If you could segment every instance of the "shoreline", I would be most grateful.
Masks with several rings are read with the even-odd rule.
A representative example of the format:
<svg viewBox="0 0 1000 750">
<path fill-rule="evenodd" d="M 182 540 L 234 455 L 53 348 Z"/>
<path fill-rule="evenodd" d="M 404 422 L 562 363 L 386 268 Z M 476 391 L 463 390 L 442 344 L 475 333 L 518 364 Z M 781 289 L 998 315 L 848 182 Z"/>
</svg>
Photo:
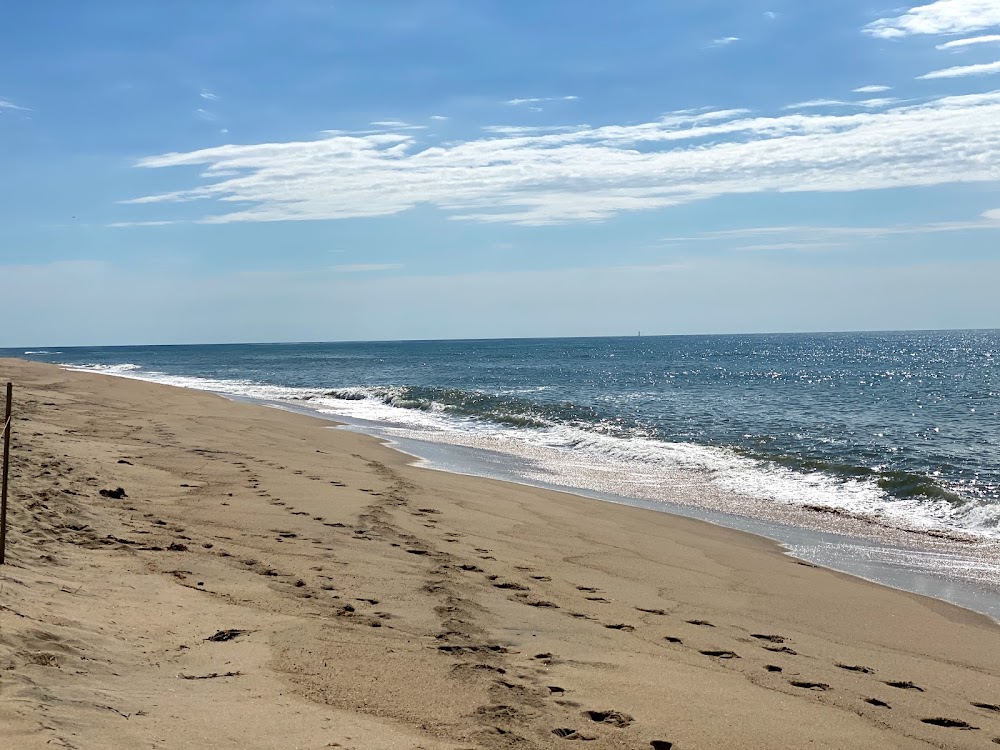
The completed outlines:
<svg viewBox="0 0 1000 750">
<path fill-rule="evenodd" d="M 414 467 L 409 456 L 369 436 L 329 427 L 331 422 L 192 390 L 2 359 L 0 367 L 18 383 L 11 565 L 0 568 L 0 656 L 13 702 L 0 706 L 0 718 L 23 748 L 43 747 L 55 738 L 83 747 L 181 746 L 248 747 L 462 748 L 563 747 L 566 739 L 593 739 L 593 748 L 677 747 L 982 747 L 1000 735 L 1000 711 L 991 703 L 1000 672 L 991 657 L 1000 628 L 986 617 L 955 606 L 794 561 L 773 541 L 667 513 L 617 506 L 583 496 Z M 125 501 L 99 497 L 98 488 L 126 487 Z M 209 637 L 228 628 L 240 632 L 220 643 Z"/>
<path fill-rule="evenodd" d="M 675 501 L 654 501 L 555 483 L 547 483 L 518 475 L 506 455 L 489 467 L 475 458 L 488 450 L 458 444 L 395 436 L 387 426 L 292 403 L 185 386 L 169 386 L 209 393 L 240 403 L 265 406 L 329 422 L 336 427 L 368 436 L 413 459 L 413 467 L 517 484 L 603 502 L 697 520 L 721 528 L 749 534 L 776 543 L 789 556 L 874 584 L 935 599 L 986 616 L 1000 625 L 1000 545 L 983 541 L 943 539 L 932 533 L 871 526 L 871 521 L 846 514 L 830 514 L 835 523 L 804 525 L 805 510 L 782 509 L 770 515 L 754 516 Z M 953 577 L 933 566 L 920 564 L 925 557 L 958 565 L 990 560 L 992 580 Z M 140 377 L 118 373 L 93 372 L 100 375 L 157 383 Z M 984 554 L 972 555 L 958 543 L 976 543 Z M 943 549 L 934 549 L 930 543 L 933 538 L 943 542 Z M 87 370 L 58 365 L 72 372 L 92 372 Z M 906 533 L 916 534 L 907 544 Z M 826 513 L 815 520 L 828 520 Z"/>
</svg>

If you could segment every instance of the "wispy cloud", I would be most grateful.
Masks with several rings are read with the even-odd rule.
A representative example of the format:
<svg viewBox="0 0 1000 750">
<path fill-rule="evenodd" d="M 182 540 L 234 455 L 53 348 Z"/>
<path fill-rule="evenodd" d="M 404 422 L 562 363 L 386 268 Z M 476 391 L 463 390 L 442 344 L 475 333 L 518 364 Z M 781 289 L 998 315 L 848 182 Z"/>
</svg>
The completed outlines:
<svg viewBox="0 0 1000 750">
<path fill-rule="evenodd" d="M 159 220 L 155 221 L 131 221 L 110 223 L 106 225 L 107 227 L 116 228 L 151 227 L 158 226 L 165 226 L 174 224 L 179 222 L 163 220 Z"/>
<path fill-rule="evenodd" d="M 140 197 L 127 203 L 145 204 L 211 201 L 217 212 L 204 215 L 202 223 L 320 220 L 396 214 L 423 205 L 439 208 L 454 219 L 534 225 L 607 219 L 621 212 L 653 209 L 726 195 L 771 192 L 842 192 L 957 183 L 980 183 L 1000 181 L 1000 92 L 948 97 L 876 111 L 755 116 L 736 109 L 672 115 L 646 123 L 581 127 L 564 132 L 495 134 L 474 140 L 422 144 L 410 133 L 338 134 L 312 141 L 232 145 L 148 157 L 137 162 L 143 168 L 201 165 L 199 184 L 189 189 Z"/>
<path fill-rule="evenodd" d="M 1000 61 L 996 62 L 954 67 L 935 71 L 919 76 L 917 80 L 927 80 L 953 78 L 984 75 L 989 75 L 1000 73 Z"/>
<path fill-rule="evenodd" d="M 404 121 L 394 120 L 380 120 L 371 122 L 368 124 L 382 130 L 405 131 L 411 131 L 426 130 L 429 126 L 412 124 Z M 377 131 L 367 131 L 370 132 L 379 132 Z"/>
<path fill-rule="evenodd" d="M 219 120 L 218 116 L 214 113 L 210 111 L 203 108 L 199 108 L 195 110 L 195 115 L 200 119 L 207 122 L 215 122 Z"/>
<path fill-rule="evenodd" d="M 790 110 L 812 108 L 830 107 L 849 106 L 850 103 L 841 100 L 821 99 L 815 99 L 807 101 L 790 104 L 783 107 L 784 110 Z"/>
<path fill-rule="evenodd" d="M 544 133 L 569 132 L 587 127 L 586 125 L 566 126 L 521 126 L 499 125 L 489 125 L 481 127 L 483 130 L 492 133 L 503 135 L 515 136 L 524 135 L 536 135 Z"/>
<path fill-rule="evenodd" d="M 205 100 L 212 101 L 218 101 L 220 97 L 210 91 L 206 89 L 202 89 L 200 93 L 200 97 Z"/>
<path fill-rule="evenodd" d="M 778 18 L 779 14 L 773 11 L 766 11 L 762 14 L 770 20 L 774 20 Z"/>
<path fill-rule="evenodd" d="M 783 107 L 784 110 L 794 110 L 816 108 L 843 107 L 860 107 L 870 109 L 875 109 L 889 106 L 898 102 L 900 100 L 893 98 L 872 98 L 862 100 L 848 101 L 825 99 L 819 99 L 796 103 Z"/>
<path fill-rule="evenodd" d="M 1000 231 L 1000 208 L 983 212 L 978 219 L 967 221 L 939 222 L 916 224 L 901 224 L 877 226 L 821 226 L 799 225 L 748 227 L 736 229 L 711 231 L 691 236 L 662 238 L 660 242 L 665 244 L 720 243 L 737 250 L 810 250 L 849 246 L 864 242 L 892 237 L 974 231 Z"/>
<path fill-rule="evenodd" d="M 377 272 L 401 269 L 403 264 L 393 263 L 384 263 L 382 264 L 345 264 L 330 266 L 328 270 L 335 273 L 360 273 Z"/>
<path fill-rule="evenodd" d="M 436 121 L 445 121 L 449 120 L 449 117 L 445 116 L 437 115 L 431 115 L 429 119 Z"/>
<path fill-rule="evenodd" d="M 882 98 L 872 98 L 858 101 L 853 103 L 859 106 L 869 109 L 878 109 L 894 105 L 900 102 L 900 99 L 891 97 L 884 97 Z"/>
<path fill-rule="evenodd" d="M 725 46 L 740 41 L 742 38 L 734 36 L 728 36 L 730 37 L 719 38 L 712 41 L 712 46 Z"/>
<path fill-rule="evenodd" d="M 17 111 L 31 111 L 26 108 L 18 105 L 4 98 L 0 98 L 0 111 L 4 110 Z"/>
<path fill-rule="evenodd" d="M 555 101 L 574 101 L 579 99 L 581 97 L 574 95 L 567 95 L 569 96 L 549 97 L 515 98 L 506 101 L 505 104 L 513 106 L 519 106 L 529 104 L 534 104 Z"/>
<path fill-rule="evenodd" d="M 1000 43 L 1000 35 L 985 35 L 975 37 L 960 39 L 936 45 L 936 49 L 941 50 L 957 49 L 979 44 L 994 43 Z"/>
<path fill-rule="evenodd" d="M 853 89 L 853 93 L 861 93 L 865 94 L 872 93 L 880 93 L 891 90 L 891 87 L 886 85 L 868 85 Z"/>
<path fill-rule="evenodd" d="M 928 4 L 911 8 L 901 16 L 879 19 L 869 24 L 864 28 L 865 32 L 878 38 L 891 39 L 914 35 L 964 34 L 1000 25 L 1000 3 L 995 0 L 937 0 Z"/>
</svg>

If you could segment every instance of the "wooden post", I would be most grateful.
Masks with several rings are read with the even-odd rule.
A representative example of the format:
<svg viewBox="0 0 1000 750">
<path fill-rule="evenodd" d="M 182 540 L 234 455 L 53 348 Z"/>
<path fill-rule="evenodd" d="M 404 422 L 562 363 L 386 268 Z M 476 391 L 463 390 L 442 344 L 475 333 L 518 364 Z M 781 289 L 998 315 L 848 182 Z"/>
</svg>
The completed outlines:
<svg viewBox="0 0 1000 750">
<path fill-rule="evenodd" d="M 4 423 L 4 437 L 2 471 L 2 483 L 0 483 L 0 564 L 4 564 L 5 558 L 7 508 L 8 486 L 9 452 L 12 427 L 11 423 L 12 401 L 12 383 L 8 382 L 6 389 L 6 405 Z"/>
</svg>

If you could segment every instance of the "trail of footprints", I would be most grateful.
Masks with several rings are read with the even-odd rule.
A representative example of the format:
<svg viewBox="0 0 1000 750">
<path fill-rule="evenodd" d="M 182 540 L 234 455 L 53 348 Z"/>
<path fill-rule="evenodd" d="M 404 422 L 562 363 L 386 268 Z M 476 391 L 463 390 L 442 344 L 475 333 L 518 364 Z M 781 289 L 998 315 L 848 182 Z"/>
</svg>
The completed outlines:
<svg viewBox="0 0 1000 750">
<path fill-rule="evenodd" d="M 591 620 L 609 630 L 630 633 L 638 629 L 633 624 L 603 621 L 590 614 L 563 609 L 555 602 L 535 596 L 529 584 L 492 575 L 476 564 L 428 547 L 427 542 L 402 532 L 391 523 L 390 509 L 408 507 L 404 485 L 386 467 L 375 465 L 391 486 L 384 492 L 359 487 L 374 499 L 352 528 L 297 509 L 261 488 L 261 478 L 242 460 L 233 464 L 247 475 L 247 486 L 270 504 L 294 516 L 304 516 L 354 541 L 383 541 L 414 556 L 431 558 L 434 564 L 428 572 L 424 591 L 440 601 L 435 609 L 441 620 L 441 631 L 436 637 L 436 651 L 458 660 L 454 667 L 456 675 L 492 679 L 491 695 L 497 701 L 476 711 L 488 734 L 514 744 L 525 738 L 516 734 L 531 727 L 532 707 L 550 699 L 569 711 L 583 708 L 568 698 L 566 689 L 523 674 L 511 678 L 508 663 L 519 655 L 507 646 L 489 641 L 484 631 L 475 624 L 475 606 L 448 577 L 450 569 L 483 576 L 485 584 L 511 594 L 511 599 L 532 607 L 556 610 L 572 618 Z M 334 578 L 315 566 L 320 591 L 337 602 L 334 614 L 371 627 L 389 626 L 390 614 L 376 611 L 361 615 L 355 605 L 373 607 L 380 602 L 372 597 L 343 597 L 335 592 Z M 586 741 L 597 739 L 590 727 L 624 729 L 635 722 L 630 715 L 611 709 L 584 709 L 575 714 L 586 722 L 582 725 L 555 727 L 550 731 L 557 739 Z M 837 662 L 835 666 L 849 673 L 872 678 L 871 694 L 858 697 L 866 705 L 885 712 L 893 709 L 886 689 L 924 692 L 923 688 L 907 680 L 879 680 L 870 666 Z M 769 633 L 749 633 L 749 638 L 735 638 L 780 657 L 798 657 L 785 636 Z M 804 679 L 793 669 L 786 683 L 792 690 L 825 693 L 837 689 L 827 683 Z M 919 719 L 923 724 L 946 729 L 974 731 L 979 728 L 961 718 L 930 716 Z M 695 652 L 721 665 L 742 660 L 735 648 L 691 648 Z M 611 603 L 596 586 L 576 585 L 581 601 L 600 607 Z M 238 561 L 245 568 L 268 578 L 290 577 L 250 557 Z M 427 528 L 438 528 L 440 510 L 428 507 L 407 510 Z M 304 580 L 298 578 L 293 584 L 282 584 L 281 590 L 305 599 L 317 596 Z M 275 540 L 323 545 L 324 539 L 304 539 L 294 531 L 274 529 Z M 680 622 L 692 631 L 719 632 L 714 623 L 692 617 Z M 548 584 L 553 578 L 526 567 L 519 570 L 534 584 Z M 656 618 L 668 618 L 672 614 L 661 608 L 634 606 L 638 614 Z M 296 470 L 295 474 L 339 488 L 347 488 L 347 484 Z M 682 636 L 670 633 L 661 637 L 665 646 L 688 648 Z M 783 675 L 791 666 L 769 663 L 761 665 L 765 674 Z M 1000 714 L 1000 706 L 977 701 L 971 706 L 989 715 Z M 496 560 L 488 548 L 470 547 L 480 561 Z M 672 741 L 658 739 L 648 742 L 652 750 L 671 750 Z M 537 663 L 550 666 L 556 660 L 552 654 L 542 653 L 530 658 Z M 462 543 L 462 535 L 445 531 L 441 541 L 452 544 Z M 181 526 L 167 528 L 184 540 Z M 151 523 L 162 530 L 168 524 L 156 518 Z M 221 556 L 231 556 L 222 550 L 215 551 Z M 275 463 L 271 468 L 285 470 Z"/>
</svg>

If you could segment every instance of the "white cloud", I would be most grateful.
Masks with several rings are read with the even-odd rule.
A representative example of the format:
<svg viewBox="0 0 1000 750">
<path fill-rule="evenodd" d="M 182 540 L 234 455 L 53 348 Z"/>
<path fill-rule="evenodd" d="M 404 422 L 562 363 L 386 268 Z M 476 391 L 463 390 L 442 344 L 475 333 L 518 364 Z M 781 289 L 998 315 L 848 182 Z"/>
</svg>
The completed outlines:
<svg viewBox="0 0 1000 750">
<path fill-rule="evenodd" d="M 528 104 L 534 104 L 552 101 L 575 101 L 581 97 L 574 95 L 567 95 L 569 96 L 551 97 L 517 98 L 508 100 L 504 103 L 513 106 L 518 106 Z M 536 111 L 541 111 L 540 109 L 532 108 Z"/>
<path fill-rule="evenodd" d="M 328 270 L 335 273 L 357 273 L 376 272 L 401 269 L 403 264 L 391 263 L 386 264 L 345 264 L 330 266 Z"/>
<path fill-rule="evenodd" d="M 377 133 L 385 129 L 397 131 L 404 131 L 409 130 L 413 131 L 420 130 L 426 130 L 429 126 L 411 124 L 403 121 L 395 120 L 381 120 L 368 123 L 381 130 L 374 131 L 359 131 L 355 134 Z M 328 131 L 331 133 L 340 131 Z"/>
<path fill-rule="evenodd" d="M 131 222 L 127 221 L 123 222 L 116 222 L 105 225 L 112 228 L 148 227 L 170 225 L 178 222 L 163 220 L 157 220 L 155 221 L 137 221 Z"/>
<path fill-rule="evenodd" d="M 788 110 L 837 106 L 849 106 L 850 103 L 838 100 L 822 99 L 816 99 L 787 105 L 782 109 Z"/>
<path fill-rule="evenodd" d="M 796 103 L 783 107 L 784 110 L 792 110 L 831 107 L 861 107 L 871 109 L 882 108 L 896 103 L 900 100 L 893 98 L 874 98 L 865 100 L 849 101 L 823 99 L 819 99 Z"/>
<path fill-rule="evenodd" d="M 765 11 L 763 15 L 770 20 L 774 20 L 778 17 L 779 13 L 772 11 Z"/>
<path fill-rule="evenodd" d="M 880 93 L 891 90 L 891 86 L 881 85 L 867 85 L 854 89 L 853 88 L 853 93 Z"/>
<path fill-rule="evenodd" d="M 712 46 L 724 46 L 740 41 L 741 37 L 732 36 L 712 40 Z"/>
<path fill-rule="evenodd" d="M 955 40 L 941 44 L 935 46 L 937 50 L 944 50 L 962 48 L 973 45 L 988 43 L 1000 43 L 1000 35 L 985 35 L 980 36 Z"/>
<path fill-rule="evenodd" d="M 863 31 L 876 37 L 888 39 L 923 34 L 962 34 L 1000 25 L 1000 0 L 937 0 L 928 4 L 911 8 L 905 13 L 897 17 L 879 19 L 867 25 Z"/>
<path fill-rule="evenodd" d="M 216 101 L 220 99 L 217 95 L 206 89 L 202 89 L 200 93 L 200 98 L 210 101 Z"/>
<path fill-rule="evenodd" d="M 162 154 L 139 160 L 139 167 L 201 166 L 198 184 L 188 189 L 136 198 L 128 203 L 145 204 L 210 201 L 215 210 L 200 220 L 205 223 L 318 220 L 391 215 L 423 205 L 436 208 L 457 219 L 534 225 L 604 219 L 625 211 L 646 210 L 727 195 L 770 192 L 836 192 L 1000 181 L 1000 90 L 989 93 L 948 97 L 876 111 L 755 116 L 738 109 L 671 115 L 646 123 L 577 128 L 565 132 L 497 134 L 468 141 L 422 144 L 410 133 L 338 134 L 312 141 L 219 146 L 191 152 Z"/>
<path fill-rule="evenodd" d="M 1000 73 L 1000 61 L 996 62 L 964 66 L 959 66 L 935 71 L 919 76 L 917 80 L 926 80 L 964 77 L 982 75 L 988 75 Z"/>
<path fill-rule="evenodd" d="M 435 115 L 431 115 L 429 119 L 437 121 L 446 121 L 449 119 L 447 116 Z"/>
<path fill-rule="evenodd" d="M 217 115 L 207 110 L 202 108 L 195 109 L 195 115 L 200 119 L 207 122 L 215 122 L 219 119 Z"/>
<path fill-rule="evenodd" d="M 902 100 L 890 97 L 886 97 L 882 98 L 874 98 L 856 101 L 852 104 L 870 109 L 875 109 L 887 107 L 898 103 Z"/>
<path fill-rule="evenodd" d="M 498 125 L 488 125 L 481 128 L 488 132 L 503 135 L 535 135 L 543 133 L 562 132 L 569 132 L 588 126 L 520 126 Z"/>
<path fill-rule="evenodd" d="M 983 212 L 977 220 L 872 226 L 821 226 L 799 225 L 753 227 L 705 232 L 696 236 L 663 238 L 661 242 L 669 243 L 703 241 L 707 242 L 757 240 L 761 238 L 786 244 L 814 243 L 827 245 L 878 239 L 895 236 L 948 233 L 965 231 L 1000 230 L 1000 209 Z"/>
<path fill-rule="evenodd" d="M 0 111 L 4 110 L 19 111 L 31 111 L 26 108 L 18 105 L 17 105 L 10 101 L 2 98 L 0 98 Z"/>
</svg>

